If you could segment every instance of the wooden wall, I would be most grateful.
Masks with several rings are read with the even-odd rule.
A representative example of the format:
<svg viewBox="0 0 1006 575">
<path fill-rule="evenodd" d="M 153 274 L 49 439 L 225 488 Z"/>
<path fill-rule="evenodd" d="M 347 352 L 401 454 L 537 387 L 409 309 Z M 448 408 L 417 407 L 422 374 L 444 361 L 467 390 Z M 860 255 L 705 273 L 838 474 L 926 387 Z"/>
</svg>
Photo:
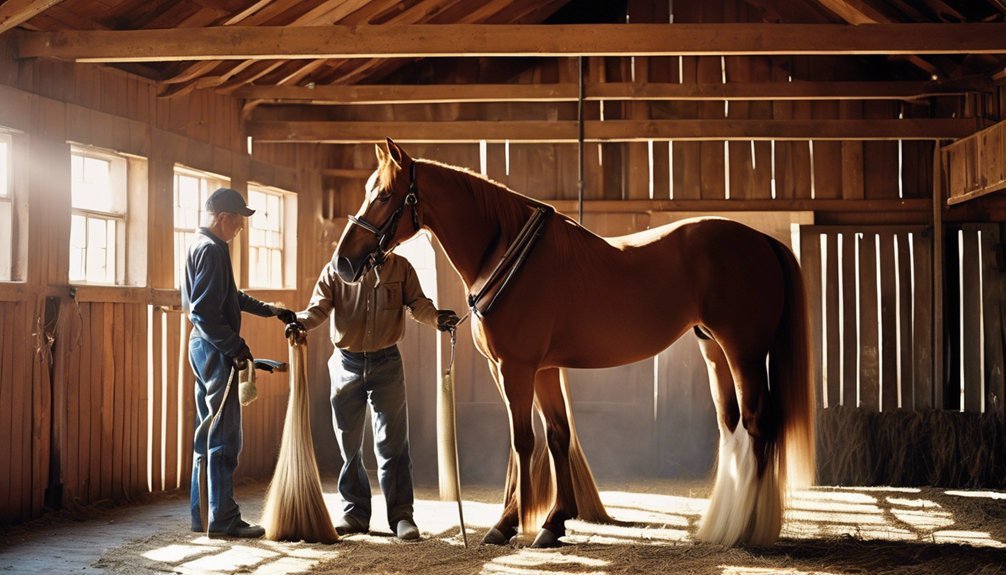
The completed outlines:
<svg viewBox="0 0 1006 575">
<path fill-rule="evenodd" d="M 324 234 L 319 217 L 324 150 L 317 146 L 262 147 L 248 155 L 237 101 L 202 91 L 171 99 L 159 98 L 154 83 L 108 68 L 48 61 L 15 61 L 4 42 L 0 47 L 0 125 L 14 132 L 15 281 L 0 284 L 0 523 L 18 522 L 39 515 L 45 507 L 86 505 L 99 501 L 127 501 L 145 492 L 188 488 L 193 416 L 192 373 L 179 347 L 189 332 L 178 309 L 180 303 L 173 276 L 173 167 L 177 164 L 221 175 L 242 192 L 250 181 L 298 193 L 299 215 L 298 285 L 303 289 L 251 293 L 261 299 L 301 306 L 331 248 L 313 241 Z M 129 285 L 120 287 L 69 285 L 70 142 L 109 149 L 129 155 Z M 275 462 L 287 396 L 285 375 L 267 375 L 260 379 L 260 399 L 245 410 L 245 445 L 239 475 L 268 477 Z M 286 359 L 281 325 L 275 319 L 247 318 L 243 332 L 255 356 Z M 245 284 L 247 248 L 240 238 L 232 248 L 239 285 Z"/>
</svg>

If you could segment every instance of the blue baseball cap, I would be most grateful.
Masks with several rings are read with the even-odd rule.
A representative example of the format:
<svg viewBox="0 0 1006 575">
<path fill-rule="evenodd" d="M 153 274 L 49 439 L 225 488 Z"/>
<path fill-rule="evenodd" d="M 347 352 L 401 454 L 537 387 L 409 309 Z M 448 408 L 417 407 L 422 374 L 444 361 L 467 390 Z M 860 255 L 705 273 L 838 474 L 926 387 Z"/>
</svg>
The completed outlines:
<svg viewBox="0 0 1006 575">
<path fill-rule="evenodd" d="M 233 189 L 229 188 L 218 188 L 206 199 L 205 206 L 206 211 L 216 213 L 225 212 L 237 214 L 246 217 L 253 215 L 256 211 L 247 207 L 246 201 L 240 193 Z"/>
</svg>

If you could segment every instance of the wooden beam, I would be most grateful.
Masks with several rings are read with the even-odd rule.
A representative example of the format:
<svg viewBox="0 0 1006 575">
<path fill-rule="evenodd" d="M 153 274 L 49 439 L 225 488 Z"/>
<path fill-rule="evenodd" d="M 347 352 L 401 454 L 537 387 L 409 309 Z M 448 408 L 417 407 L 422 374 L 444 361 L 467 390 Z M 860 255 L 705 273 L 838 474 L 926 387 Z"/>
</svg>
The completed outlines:
<svg viewBox="0 0 1006 575">
<path fill-rule="evenodd" d="M 820 212 L 914 212 L 929 213 L 932 208 L 932 202 L 928 197 L 918 199 L 876 200 L 771 199 L 759 200 L 591 200 L 584 201 L 584 212 L 589 213 L 639 213 L 662 212 L 714 212 L 785 211 Z M 559 211 L 568 214 L 576 214 L 578 207 L 577 200 L 542 200 L 552 205 Z"/>
<path fill-rule="evenodd" d="M 585 125 L 585 140 L 590 142 L 668 140 L 681 141 L 762 140 L 871 140 L 954 139 L 968 136 L 977 130 L 977 119 L 904 119 L 870 120 L 633 120 L 587 121 Z M 310 142 L 351 144 L 384 141 L 388 135 L 402 142 L 473 143 L 483 140 L 494 142 L 572 143 L 577 141 L 578 130 L 576 121 L 461 121 L 439 122 L 258 121 L 246 124 L 246 134 L 261 142 Z"/>
<path fill-rule="evenodd" d="M 589 101 L 609 100 L 654 101 L 667 100 L 698 101 L 750 100 L 911 100 L 943 95 L 956 95 L 971 92 L 993 92 L 993 83 L 984 78 L 969 78 L 964 80 L 923 82 L 746 82 L 699 84 L 667 83 L 593 83 L 585 85 L 585 99 Z M 295 103 L 350 105 L 427 104 L 477 102 L 546 102 L 577 101 L 579 88 L 573 83 L 549 84 L 388 85 L 262 86 L 248 85 L 233 91 L 235 97 L 270 104 Z"/>
<path fill-rule="evenodd" d="M 311 27 L 212 27 L 196 29 L 153 29 L 145 30 L 22 32 L 17 39 L 17 53 L 22 57 L 44 57 L 85 62 L 131 62 L 144 61 L 348 58 L 531 56 L 624 56 L 840 54 L 1006 54 L 1006 23 L 959 24 L 873 24 L 858 26 L 821 24 L 632 24 L 506 25 L 500 24 L 315 26 Z"/>
<path fill-rule="evenodd" d="M 0 5 L 0 34 L 12 29 L 27 21 L 51 7 L 61 2 L 63 0 L 8 0 Z"/>
</svg>

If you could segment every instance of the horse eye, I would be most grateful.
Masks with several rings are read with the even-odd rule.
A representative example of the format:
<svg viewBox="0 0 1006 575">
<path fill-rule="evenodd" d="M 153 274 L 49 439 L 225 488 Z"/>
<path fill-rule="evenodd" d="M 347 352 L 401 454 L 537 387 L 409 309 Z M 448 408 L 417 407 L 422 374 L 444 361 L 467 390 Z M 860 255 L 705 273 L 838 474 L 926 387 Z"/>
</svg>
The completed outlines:
<svg viewBox="0 0 1006 575">
<path fill-rule="evenodd" d="M 383 203 L 388 201 L 391 197 L 391 193 L 388 191 L 382 191 L 377 195 L 376 200 Z"/>
</svg>

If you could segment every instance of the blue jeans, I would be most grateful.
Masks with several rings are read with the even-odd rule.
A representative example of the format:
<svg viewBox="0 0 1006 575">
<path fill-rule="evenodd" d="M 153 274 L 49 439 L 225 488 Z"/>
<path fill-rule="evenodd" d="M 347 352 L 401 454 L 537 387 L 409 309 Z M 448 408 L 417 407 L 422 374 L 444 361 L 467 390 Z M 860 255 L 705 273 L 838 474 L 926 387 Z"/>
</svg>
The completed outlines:
<svg viewBox="0 0 1006 575">
<path fill-rule="evenodd" d="M 414 499 L 411 456 L 409 446 L 406 392 L 402 362 L 397 345 L 374 352 L 357 353 L 336 350 L 329 362 L 332 385 L 331 397 L 334 425 L 343 461 L 338 482 L 339 491 L 344 503 L 344 511 L 369 526 L 371 515 L 371 487 L 362 459 L 365 417 L 368 401 L 372 409 L 373 430 L 379 482 L 386 501 L 389 524 L 393 531 L 400 519 L 412 520 Z"/>
<path fill-rule="evenodd" d="M 240 510 L 233 497 L 233 476 L 242 447 L 242 415 L 239 401 L 237 373 L 230 358 L 202 338 L 193 335 L 189 342 L 189 361 L 195 375 L 195 399 L 196 415 L 193 448 L 194 452 L 190 500 L 190 507 L 193 530 L 202 530 L 199 505 L 200 497 L 199 477 L 201 468 L 206 467 L 208 496 L 208 531 L 225 532 L 234 522 L 240 519 Z M 224 399 L 225 391 L 232 373 L 234 377 Z M 214 416 L 219 413 L 219 417 L 214 423 Z"/>
</svg>

